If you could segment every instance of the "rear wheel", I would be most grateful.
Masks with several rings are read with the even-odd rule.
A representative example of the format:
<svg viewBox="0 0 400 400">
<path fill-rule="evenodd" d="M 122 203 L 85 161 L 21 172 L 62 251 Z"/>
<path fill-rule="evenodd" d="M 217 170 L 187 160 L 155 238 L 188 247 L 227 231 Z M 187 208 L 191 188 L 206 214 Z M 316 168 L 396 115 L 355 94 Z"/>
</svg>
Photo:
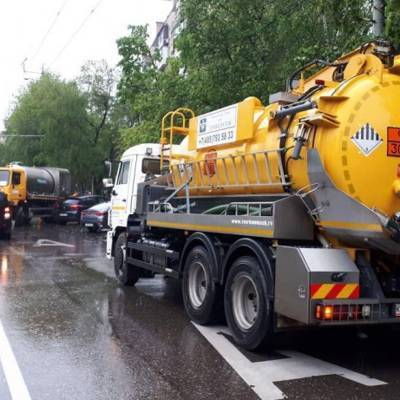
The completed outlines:
<svg viewBox="0 0 400 400">
<path fill-rule="evenodd" d="M 201 246 L 195 246 L 189 253 L 186 260 L 184 268 L 182 290 L 184 303 L 187 314 L 192 320 L 200 324 L 206 324 L 216 322 L 220 317 L 222 313 L 222 300 L 221 289 L 213 279 L 211 267 L 212 262 L 206 249 Z"/>
<path fill-rule="evenodd" d="M 116 277 L 120 284 L 127 286 L 133 286 L 138 280 L 140 276 L 138 268 L 131 266 L 126 263 L 126 241 L 127 237 L 126 233 L 121 233 L 118 237 L 116 241 L 114 253 L 114 265 L 115 273 Z"/>
<path fill-rule="evenodd" d="M 11 235 L 12 237 L 11 231 L 7 232 L 4 232 L 0 234 L 0 239 L 8 241 L 11 240 Z"/>
<path fill-rule="evenodd" d="M 244 256 L 237 259 L 233 264 L 229 272 L 226 283 L 224 299 L 226 319 L 229 327 L 237 344 L 248 350 L 255 350 L 266 345 L 270 345 L 273 333 L 273 308 L 272 301 L 268 299 L 265 281 L 265 277 L 258 261 L 255 257 L 248 256 Z"/>
<path fill-rule="evenodd" d="M 26 222 L 27 217 L 26 215 L 25 208 L 22 206 L 18 206 L 15 210 L 15 222 L 16 226 L 21 226 L 25 224 Z"/>
</svg>

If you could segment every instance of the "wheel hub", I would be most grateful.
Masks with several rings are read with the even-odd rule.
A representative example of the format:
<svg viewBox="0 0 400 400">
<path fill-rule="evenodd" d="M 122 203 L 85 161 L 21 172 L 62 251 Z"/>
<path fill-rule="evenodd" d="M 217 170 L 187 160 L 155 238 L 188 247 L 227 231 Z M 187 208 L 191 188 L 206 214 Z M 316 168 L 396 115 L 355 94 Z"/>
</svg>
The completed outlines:
<svg viewBox="0 0 400 400">
<path fill-rule="evenodd" d="M 239 328 L 244 331 L 251 329 L 255 323 L 257 319 L 259 308 L 259 296 L 256 285 L 252 277 L 246 273 L 240 273 L 234 280 L 232 287 L 232 298 L 233 314 Z"/>
<path fill-rule="evenodd" d="M 192 306 L 196 309 L 201 307 L 205 299 L 207 291 L 207 276 L 205 268 L 203 264 L 197 261 L 190 267 L 188 274 L 188 292 L 190 301 Z"/>
</svg>

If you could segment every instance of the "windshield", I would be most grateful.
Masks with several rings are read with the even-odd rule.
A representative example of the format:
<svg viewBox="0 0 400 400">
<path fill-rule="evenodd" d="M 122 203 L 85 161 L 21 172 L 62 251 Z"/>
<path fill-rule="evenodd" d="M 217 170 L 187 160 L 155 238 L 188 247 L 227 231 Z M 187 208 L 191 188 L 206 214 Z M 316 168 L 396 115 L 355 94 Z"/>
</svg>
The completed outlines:
<svg viewBox="0 0 400 400">
<path fill-rule="evenodd" d="M 5 170 L 0 170 L 0 187 L 3 187 L 8 185 L 9 179 L 10 174 L 9 171 Z"/>
</svg>

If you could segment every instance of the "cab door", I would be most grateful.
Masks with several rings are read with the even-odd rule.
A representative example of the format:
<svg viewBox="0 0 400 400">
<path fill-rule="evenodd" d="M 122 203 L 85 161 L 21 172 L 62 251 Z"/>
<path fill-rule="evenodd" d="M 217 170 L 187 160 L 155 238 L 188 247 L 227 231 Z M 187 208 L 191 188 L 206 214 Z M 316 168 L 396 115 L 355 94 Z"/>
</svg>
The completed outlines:
<svg viewBox="0 0 400 400">
<path fill-rule="evenodd" d="M 111 195 L 111 224 L 113 229 L 118 226 L 127 227 L 127 219 L 129 211 L 129 182 L 131 173 L 131 169 L 132 160 L 122 160 L 119 166 L 115 183 Z"/>
<path fill-rule="evenodd" d="M 25 172 L 21 171 L 18 171 L 14 170 L 13 172 L 12 170 L 11 183 L 11 189 L 9 197 L 9 201 L 13 202 L 14 204 L 18 204 L 22 201 L 26 200 L 27 196 L 27 192 Z"/>
</svg>

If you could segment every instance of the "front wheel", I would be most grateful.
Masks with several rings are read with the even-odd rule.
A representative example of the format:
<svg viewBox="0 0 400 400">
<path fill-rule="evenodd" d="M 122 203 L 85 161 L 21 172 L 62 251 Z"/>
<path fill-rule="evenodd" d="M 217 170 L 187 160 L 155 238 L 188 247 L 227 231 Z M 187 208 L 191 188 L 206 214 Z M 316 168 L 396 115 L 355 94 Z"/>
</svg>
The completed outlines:
<svg viewBox="0 0 400 400">
<path fill-rule="evenodd" d="M 272 301 L 268 298 L 265 281 L 265 277 L 258 261 L 255 257 L 248 256 L 244 256 L 237 259 L 233 264 L 229 272 L 226 282 L 224 300 L 226 318 L 229 327 L 237 344 L 248 350 L 255 350 L 266 345 L 270 344 L 273 332 L 273 308 Z"/>
<path fill-rule="evenodd" d="M 126 243 L 127 237 L 126 233 L 121 233 L 118 237 L 115 244 L 114 259 L 114 268 L 116 277 L 120 284 L 126 286 L 131 286 L 135 285 L 139 278 L 139 272 L 138 268 L 131 266 L 126 263 Z"/>
</svg>

